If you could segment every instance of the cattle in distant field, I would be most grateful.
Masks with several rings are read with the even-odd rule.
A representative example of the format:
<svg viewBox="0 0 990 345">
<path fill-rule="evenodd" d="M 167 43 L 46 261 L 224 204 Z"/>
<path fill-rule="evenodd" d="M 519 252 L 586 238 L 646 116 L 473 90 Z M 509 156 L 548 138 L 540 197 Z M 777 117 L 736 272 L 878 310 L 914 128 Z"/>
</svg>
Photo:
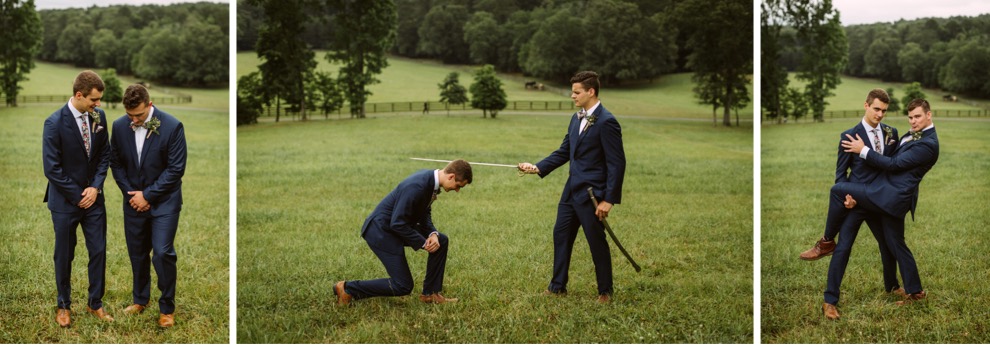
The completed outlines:
<svg viewBox="0 0 990 345">
<path fill-rule="evenodd" d="M 943 100 L 946 101 L 953 102 L 957 102 L 958 100 L 958 98 L 956 96 L 949 94 L 943 96 Z"/>
<path fill-rule="evenodd" d="M 544 90 L 544 84 L 536 82 L 537 81 L 529 81 L 525 83 L 525 88 L 528 90 L 532 89 L 535 90 Z"/>
</svg>

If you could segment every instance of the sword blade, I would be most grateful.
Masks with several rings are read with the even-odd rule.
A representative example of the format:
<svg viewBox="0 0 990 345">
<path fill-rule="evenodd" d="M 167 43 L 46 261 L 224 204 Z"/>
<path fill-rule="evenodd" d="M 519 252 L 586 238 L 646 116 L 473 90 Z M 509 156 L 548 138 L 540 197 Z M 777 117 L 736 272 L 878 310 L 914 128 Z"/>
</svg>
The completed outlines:
<svg viewBox="0 0 990 345">
<path fill-rule="evenodd" d="M 474 165 L 488 166 L 501 167 L 505 167 L 516 168 L 519 166 L 515 165 L 505 164 L 490 163 L 472 162 L 468 162 L 469 164 Z M 417 158 L 413 157 L 409 159 L 421 161 L 438 162 L 448 163 L 452 160 L 429 159 L 425 158 Z"/>
<path fill-rule="evenodd" d="M 615 244 L 630 263 L 634 269 L 638 274 L 641 270 L 641 267 L 636 263 L 632 257 L 621 244 L 615 235 L 612 229 L 606 219 L 603 219 L 602 221 L 607 233 L 609 234 Z M 598 202 L 594 195 L 591 186 L 587 190 L 591 199 L 597 208 Z"/>
</svg>

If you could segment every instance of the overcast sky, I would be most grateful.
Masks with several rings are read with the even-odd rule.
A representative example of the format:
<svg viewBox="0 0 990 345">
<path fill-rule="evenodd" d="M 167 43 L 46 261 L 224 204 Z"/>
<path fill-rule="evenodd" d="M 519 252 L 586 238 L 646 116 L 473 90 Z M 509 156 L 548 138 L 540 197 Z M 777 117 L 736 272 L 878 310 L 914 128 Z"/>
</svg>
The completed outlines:
<svg viewBox="0 0 990 345">
<path fill-rule="evenodd" d="M 932 17 L 973 16 L 981 14 L 990 13 L 990 1 L 982 0 L 873 0 L 869 1 L 855 0 L 833 0 L 833 7 L 840 11 L 840 18 L 843 25 L 864 24 L 882 22 L 894 22 L 900 19 L 910 20 L 912 19 Z"/>
<path fill-rule="evenodd" d="M 35 0 L 36 8 L 40 10 L 45 9 L 80 8 L 87 8 L 95 5 L 99 7 L 106 7 L 119 4 L 134 5 L 155 4 L 164 5 L 176 3 L 197 2 L 205 1 L 209 2 L 226 3 L 230 4 L 230 0 Z"/>
</svg>

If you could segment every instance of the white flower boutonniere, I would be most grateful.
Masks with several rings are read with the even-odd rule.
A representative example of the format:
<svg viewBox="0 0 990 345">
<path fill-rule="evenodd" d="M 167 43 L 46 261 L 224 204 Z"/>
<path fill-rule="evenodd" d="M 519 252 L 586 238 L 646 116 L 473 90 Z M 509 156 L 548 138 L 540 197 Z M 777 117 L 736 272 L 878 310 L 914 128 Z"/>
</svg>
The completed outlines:
<svg viewBox="0 0 990 345">
<path fill-rule="evenodd" d="M 94 108 L 94 110 L 88 113 L 90 117 L 91 122 L 95 125 L 94 133 L 98 133 L 102 131 L 104 128 L 101 124 L 101 120 L 99 112 L 95 109 L 99 109 L 98 108 Z"/>
<path fill-rule="evenodd" d="M 160 135 L 158 131 L 156 130 L 160 127 L 161 123 L 160 120 L 156 117 L 152 117 L 152 118 L 145 122 L 143 126 L 148 130 L 147 134 L 146 139 L 150 138 L 150 137 L 152 133 Z"/>
<path fill-rule="evenodd" d="M 887 139 L 886 145 L 891 145 L 895 143 L 894 137 L 892 132 L 892 128 L 888 126 L 883 128 L 884 130 L 884 134 Z"/>
</svg>

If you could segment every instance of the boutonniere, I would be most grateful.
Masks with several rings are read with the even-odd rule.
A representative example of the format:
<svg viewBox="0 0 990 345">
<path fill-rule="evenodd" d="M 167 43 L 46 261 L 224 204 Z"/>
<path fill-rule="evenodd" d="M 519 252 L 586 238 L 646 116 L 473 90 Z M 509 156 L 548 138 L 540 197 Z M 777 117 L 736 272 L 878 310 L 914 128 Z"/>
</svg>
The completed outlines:
<svg viewBox="0 0 990 345">
<path fill-rule="evenodd" d="M 147 120 L 142 124 L 138 125 L 132 124 L 131 127 L 135 132 L 138 127 L 142 127 L 148 130 L 146 137 L 146 139 L 150 138 L 151 134 L 161 134 L 156 130 L 160 127 L 161 123 L 159 119 L 155 117 L 151 117 L 151 118 Z"/>
<path fill-rule="evenodd" d="M 885 137 L 887 138 L 887 142 L 886 145 L 890 145 L 894 144 L 895 141 L 893 137 L 892 128 L 890 127 L 886 127 L 882 128 L 884 129 Z"/>
<path fill-rule="evenodd" d="M 104 129 L 104 128 L 101 124 L 101 119 L 99 114 L 100 113 L 95 110 L 98 108 L 94 108 L 94 110 L 90 112 L 89 113 L 90 118 L 91 122 L 95 125 L 95 128 L 94 133 L 98 133 Z"/>
<path fill-rule="evenodd" d="M 589 127 L 594 125 L 594 124 L 597 119 L 597 117 L 593 115 L 590 115 L 587 117 L 588 121 L 588 125 Z"/>
<path fill-rule="evenodd" d="M 916 132 L 912 132 L 911 134 L 912 136 L 912 140 L 920 140 L 922 137 L 922 132 L 920 131 Z"/>
</svg>

